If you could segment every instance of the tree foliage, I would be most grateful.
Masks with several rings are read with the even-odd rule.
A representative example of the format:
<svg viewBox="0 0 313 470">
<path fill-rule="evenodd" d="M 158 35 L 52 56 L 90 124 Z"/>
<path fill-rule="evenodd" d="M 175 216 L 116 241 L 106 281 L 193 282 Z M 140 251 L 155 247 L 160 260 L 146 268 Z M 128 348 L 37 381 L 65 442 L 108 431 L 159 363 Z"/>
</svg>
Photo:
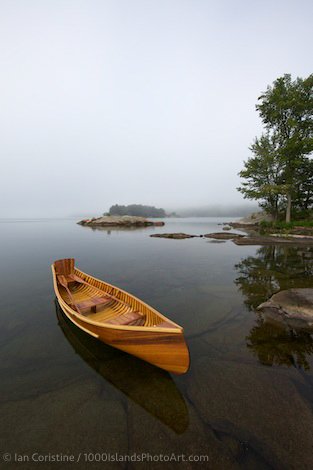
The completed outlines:
<svg viewBox="0 0 313 470">
<path fill-rule="evenodd" d="M 250 149 L 253 155 L 245 163 L 245 168 L 238 174 L 245 180 L 239 190 L 243 194 L 245 198 L 260 200 L 260 205 L 263 209 L 271 214 L 276 218 L 280 200 L 280 195 L 282 191 L 281 166 L 279 159 L 277 157 L 278 146 L 274 136 L 268 134 L 262 135 L 260 139 L 256 138 Z"/>
<path fill-rule="evenodd" d="M 244 168 L 239 174 L 245 181 L 239 189 L 243 194 L 245 198 L 259 200 L 261 207 L 276 216 L 280 208 L 286 209 L 286 221 L 290 220 L 291 206 L 307 209 L 312 206 L 312 162 L 310 158 L 313 151 L 313 74 L 306 79 L 298 78 L 292 82 L 291 75 L 287 74 L 275 81 L 259 98 L 259 102 L 256 106 L 265 128 L 265 132 L 260 139 L 256 138 L 250 149 L 253 155 L 244 164 Z"/>
<path fill-rule="evenodd" d="M 151 206 L 139 205 L 141 204 L 121 205 L 116 204 L 110 207 L 109 214 L 112 215 L 122 215 L 120 216 L 127 215 L 133 216 L 150 217 L 154 218 L 158 217 L 162 218 L 166 216 L 164 209 L 158 208 Z"/>
</svg>

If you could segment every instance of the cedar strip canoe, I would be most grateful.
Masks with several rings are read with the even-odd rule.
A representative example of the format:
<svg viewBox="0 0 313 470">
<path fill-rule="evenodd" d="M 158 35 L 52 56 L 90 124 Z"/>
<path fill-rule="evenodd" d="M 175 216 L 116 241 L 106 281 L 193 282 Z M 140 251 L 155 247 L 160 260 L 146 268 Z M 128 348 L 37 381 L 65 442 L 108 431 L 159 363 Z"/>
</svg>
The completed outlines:
<svg viewBox="0 0 313 470">
<path fill-rule="evenodd" d="M 136 297 L 112 285 L 86 274 L 75 267 L 74 259 L 69 258 L 55 261 L 52 266 L 53 278 L 55 293 L 60 306 L 67 317 L 78 327 L 85 332 L 109 345 L 133 355 L 167 371 L 177 374 L 183 374 L 188 370 L 190 361 L 188 348 L 185 341 L 182 328 Z"/>
</svg>

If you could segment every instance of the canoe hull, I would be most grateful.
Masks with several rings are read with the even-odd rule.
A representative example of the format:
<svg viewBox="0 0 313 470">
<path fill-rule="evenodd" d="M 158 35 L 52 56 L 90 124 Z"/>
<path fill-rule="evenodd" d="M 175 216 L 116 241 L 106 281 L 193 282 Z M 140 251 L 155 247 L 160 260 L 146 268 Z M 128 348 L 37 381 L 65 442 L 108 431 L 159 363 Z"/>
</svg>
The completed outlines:
<svg viewBox="0 0 313 470">
<path fill-rule="evenodd" d="M 108 328 L 104 325 L 100 326 L 89 324 L 74 316 L 68 309 L 60 305 L 66 316 L 78 327 L 107 344 L 135 356 L 167 371 L 177 374 L 183 374 L 189 369 L 189 352 L 184 337 L 183 333 L 174 333 L 155 331 L 133 331 L 120 329 Z"/>
</svg>

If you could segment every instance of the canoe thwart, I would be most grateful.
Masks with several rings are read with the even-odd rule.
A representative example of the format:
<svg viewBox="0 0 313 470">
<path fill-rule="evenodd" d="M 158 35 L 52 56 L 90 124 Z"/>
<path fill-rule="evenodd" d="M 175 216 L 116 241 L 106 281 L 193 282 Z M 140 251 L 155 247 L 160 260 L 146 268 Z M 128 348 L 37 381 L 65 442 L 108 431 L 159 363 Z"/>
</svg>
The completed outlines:
<svg viewBox="0 0 313 470">
<path fill-rule="evenodd" d="M 77 306 L 80 310 L 91 309 L 92 312 L 96 313 L 97 309 L 97 307 L 103 306 L 109 303 L 113 300 L 109 297 L 93 297 L 86 300 L 79 302 L 75 302 L 75 306 Z"/>
</svg>

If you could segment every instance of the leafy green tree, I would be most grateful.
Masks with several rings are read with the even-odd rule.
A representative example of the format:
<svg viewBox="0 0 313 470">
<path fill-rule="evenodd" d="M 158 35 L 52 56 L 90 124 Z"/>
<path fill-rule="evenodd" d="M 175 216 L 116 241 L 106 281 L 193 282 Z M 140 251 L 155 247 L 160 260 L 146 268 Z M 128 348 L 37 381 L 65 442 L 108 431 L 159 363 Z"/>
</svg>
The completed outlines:
<svg viewBox="0 0 313 470">
<path fill-rule="evenodd" d="M 273 193 L 281 201 L 286 210 L 286 222 L 290 222 L 293 199 L 307 199 L 306 194 L 299 194 L 299 190 L 304 191 L 309 189 L 305 186 L 306 174 L 304 169 L 309 163 L 311 154 L 313 150 L 313 74 L 306 79 L 298 78 L 293 82 L 289 73 L 275 80 L 259 98 L 260 103 L 256 106 L 266 130 L 266 136 L 256 140 L 251 149 L 254 154 L 252 163 L 246 162 L 245 169 L 239 174 L 248 181 L 239 188 L 247 198 L 262 200 L 263 208 L 273 210 Z M 265 176 L 267 168 L 271 175 L 269 185 Z M 257 165 L 253 161 L 257 156 L 259 160 L 264 160 L 262 165 L 258 160 Z M 255 183 L 256 177 L 259 177 L 260 181 L 256 187 Z M 252 171 L 256 171 L 256 176 L 251 178 Z M 272 175 L 273 171 L 276 176 L 273 181 Z M 256 149 L 256 143 L 261 147 Z M 274 207 L 276 198 L 274 196 Z M 260 183 L 263 178 L 263 185 Z M 276 175 L 276 170 L 280 171 Z"/>
<path fill-rule="evenodd" d="M 244 164 L 244 169 L 239 173 L 240 177 L 246 180 L 238 190 L 243 194 L 245 198 L 258 200 L 262 201 L 259 204 L 264 210 L 272 215 L 275 220 L 277 217 L 281 195 L 284 189 L 281 184 L 282 180 L 281 173 L 282 170 L 280 161 L 277 157 L 278 147 L 277 142 L 274 135 L 262 135 L 260 139 L 256 138 L 250 149 L 253 155 Z"/>
<path fill-rule="evenodd" d="M 307 157 L 313 150 L 313 74 L 306 79 L 298 78 L 293 82 L 290 74 L 286 74 L 275 81 L 272 87 L 268 87 L 266 92 L 259 97 L 260 103 L 256 107 L 267 130 L 275 135 L 278 141 L 279 150 L 278 157 L 284 168 L 283 174 L 286 191 L 287 204 L 286 209 L 286 222 L 290 222 L 291 212 L 292 198 L 296 190 L 298 180 L 299 170 L 305 162 Z"/>
</svg>

